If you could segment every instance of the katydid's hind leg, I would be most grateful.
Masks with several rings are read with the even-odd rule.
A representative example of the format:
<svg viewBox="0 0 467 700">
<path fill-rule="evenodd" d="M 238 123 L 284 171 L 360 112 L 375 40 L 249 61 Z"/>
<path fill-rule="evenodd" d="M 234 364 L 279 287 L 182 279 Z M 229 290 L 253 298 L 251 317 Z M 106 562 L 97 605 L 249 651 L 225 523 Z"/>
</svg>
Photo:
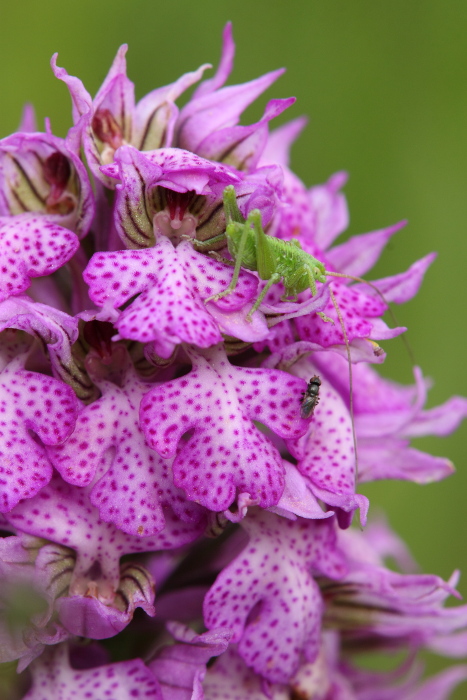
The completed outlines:
<svg viewBox="0 0 467 700">
<path fill-rule="evenodd" d="M 216 301 L 228 295 L 234 291 L 237 285 L 247 238 L 249 231 L 249 225 L 245 223 L 242 233 L 236 256 L 234 270 L 231 282 L 225 290 L 209 297 L 204 300 L 205 305 L 209 301 Z"/>
<path fill-rule="evenodd" d="M 247 315 L 246 320 L 251 323 L 253 313 L 258 309 L 264 298 L 272 285 L 277 283 L 281 280 L 281 275 L 275 272 L 269 279 Z"/>
<path fill-rule="evenodd" d="M 334 320 L 322 312 L 316 312 L 319 317 L 325 322 L 334 324 Z"/>
<path fill-rule="evenodd" d="M 277 266 L 273 249 L 271 246 L 271 238 L 266 235 L 262 227 L 261 214 L 259 210 L 252 210 L 249 215 L 249 219 L 253 224 L 254 236 L 255 234 L 257 272 L 262 280 L 269 280 L 273 274 L 276 274 Z"/>
<path fill-rule="evenodd" d="M 216 251 L 209 251 L 209 253 L 208 254 L 218 262 L 222 262 L 223 263 L 231 266 L 234 267 L 235 265 L 234 261 L 223 256 Z"/>
<path fill-rule="evenodd" d="M 308 277 L 309 286 L 313 297 L 317 295 L 316 281 L 312 271 L 308 265 L 303 267 L 303 272 L 305 272 Z M 317 315 L 325 322 L 334 324 L 334 320 L 322 312 L 317 312 Z"/>
</svg>

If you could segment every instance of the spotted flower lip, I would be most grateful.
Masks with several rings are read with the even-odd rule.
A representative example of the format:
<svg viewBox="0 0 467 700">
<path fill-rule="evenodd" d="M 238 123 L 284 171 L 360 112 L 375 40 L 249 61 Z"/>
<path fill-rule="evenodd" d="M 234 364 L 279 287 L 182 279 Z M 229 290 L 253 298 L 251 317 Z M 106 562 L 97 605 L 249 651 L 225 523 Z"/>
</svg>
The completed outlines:
<svg viewBox="0 0 467 700">
<path fill-rule="evenodd" d="M 284 488 L 284 468 L 278 452 L 254 425 L 253 420 L 262 422 L 283 438 L 305 433 L 307 422 L 301 418 L 297 409 L 297 397 L 305 388 L 305 382 L 275 370 L 246 369 L 230 365 L 221 345 L 201 353 L 190 350 L 193 368 L 190 374 L 150 390 L 141 403 L 140 421 L 148 444 L 162 456 L 167 458 L 177 453 L 173 466 L 175 484 L 186 491 L 188 497 L 215 511 L 225 510 L 235 501 L 237 491 L 248 493 L 264 507 L 277 504 Z M 187 442 L 180 442 L 182 436 L 194 427 L 194 432 Z"/>
<path fill-rule="evenodd" d="M 219 325 L 229 323 L 228 313 L 237 311 L 254 298 L 258 280 L 251 274 L 242 270 L 236 292 L 208 306 L 203 303 L 210 295 L 227 287 L 231 278 L 231 268 L 195 251 L 189 241 L 183 241 L 176 249 L 165 236 L 159 236 L 157 246 L 144 250 L 133 250 L 96 253 L 84 272 L 83 277 L 90 287 L 90 297 L 99 306 L 120 307 L 139 294 L 118 317 L 115 323 L 119 337 L 154 343 L 156 352 L 162 357 L 169 358 L 176 345 L 182 342 L 195 344 L 199 347 L 210 347 L 222 341 Z M 234 319 L 236 337 L 248 339 L 254 329 L 246 320 L 238 315 Z M 254 340 L 269 334 L 266 326 L 257 329 Z M 218 311 L 211 314 L 211 309 Z"/>
<path fill-rule="evenodd" d="M 0 438 L 0 451 L 2 459 L 0 466 L 0 479 L 1 489 L 0 512 L 7 513 L 22 499 L 28 499 L 35 495 L 49 482 L 52 475 L 52 467 L 46 455 L 45 445 L 53 445 L 64 441 L 73 432 L 78 403 L 70 387 L 51 377 L 24 369 L 25 355 L 16 358 L 7 365 L 0 374 L 0 400 L 3 414 Z"/>
<path fill-rule="evenodd" d="M 208 628 L 219 626 L 232 630 L 232 642 L 238 642 L 238 651 L 247 664 L 270 682 L 285 682 L 298 668 L 301 658 L 311 661 L 315 659 L 319 649 L 320 621 L 323 610 L 320 594 L 311 572 L 324 568 L 330 577 L 341 578 L 346 569 L 342 555 L 335 547 L 334 523 L 329 520 L 305 521 L 301 519 L 292 522 L 257 510 L 249 513 L 242 523 L 250 538 L 249 544 L 233 562 L 224 569 L 204 600 L 204 619 Z M 258 609 L 255 618 L 250 614 L 256 605 Z M 270 555 L 280 552 L 279 557 Z"/>
<path fill-rule="evenodd" d="M 48 275 L 60 268 L 73 256 L 79 245 L 78 239 L 74 233 L 43 217 L 30 213 L 25 213 L 16 216 L 8 217 L 0 217 L 0 301 L 21 293 L 28 289 L 31 278 Z"/>
<path fill-rule="evenodd" d="M 79 413 L 75 429 L 67 442 L 48 452 L 49 459 L 67 482 L 79 487 L 90 486 L 89 493 L 90 501 L 99 511 L 100 519 L 115 526 L 118 530 L 136 537 L 148 537 L 163 531 L 166 525 L 164 512 L 169 506 L 184 522 L 196 525 L 203 517 L 200 508 L 185 501 L 181 491 L 173 486 L 171 462 L 163 459 L 147 447 L 138 423 L 139 405 L 149 387 L 138 380 L 133 371 L 128 371 L 120 388 L 109 381 L 101 380 L 97 382 L 102 396 Z M 109 450 L 114 452 L 106 470 L 102 463 Z"/>
<path fill-rule="evenodd" d="M 349 286 L 345 281 L 331 282 L 331 286 L 341 314 L 349 341 L 366 338 L 375 341 L 390 339 L 396 337 L 405 331 L 404 327 L 389 328 L 380 318 L 386 310 L 389 302 L 403 303 L 409 300 L 417 293 L 426 272 L 436 256 L 432 253 L 417 261 L 405 272 L 366 284 L 362 282 Z M 334 324 L 326 324 L 318 317 L 307 317 L 298 319 L 296 323 L 297 331 L 302 340 L 318 342 L 326 347 L 343 343 L 343 336 L 336 310 L 332 304 L 328 303 L 325 313 L 333 319 Z M 361 274 L 365 269 L 372 252 L 366 253 L 367 237 L 375 235 L 377 239 L 387 240 L 386 232 L 383 230 L 374 234 L 364 234 L 348 242 L 354 250 L 352 255 L 342 257 L 347 266 L 342 268 L 343 274 Z M 398 230 L 401 226 L 395 226 L 393 230 Z"/>
</svg>

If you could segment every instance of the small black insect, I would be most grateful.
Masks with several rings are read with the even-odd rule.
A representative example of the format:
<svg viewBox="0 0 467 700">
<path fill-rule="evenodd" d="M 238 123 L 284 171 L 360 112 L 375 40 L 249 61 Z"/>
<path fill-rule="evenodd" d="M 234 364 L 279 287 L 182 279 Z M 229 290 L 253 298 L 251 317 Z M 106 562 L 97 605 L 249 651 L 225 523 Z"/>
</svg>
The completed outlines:
<svg viewBox="0 0 467 700">
<path fill-rule="evenodd" d="M 315 409 L 319 402 L 319 390 L 321 385 L 321 381 L 319 375 L 313 375 L 308 384 L 306 391 L 302 393 L 302 396 L 300 412 L 301 417 L 305 419 L 312 416 Z"/>
</svg>

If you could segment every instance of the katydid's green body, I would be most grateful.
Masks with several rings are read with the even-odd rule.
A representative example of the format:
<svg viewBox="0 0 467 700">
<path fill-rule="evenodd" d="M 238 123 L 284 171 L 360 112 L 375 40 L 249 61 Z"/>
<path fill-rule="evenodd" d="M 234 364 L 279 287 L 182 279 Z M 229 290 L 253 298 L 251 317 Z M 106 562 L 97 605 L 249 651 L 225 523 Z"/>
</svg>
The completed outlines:
<svg viewBox="0 0 467 700">
<path fill-rule="evenodd" d="M 256 270 L 262 280 L 269 280 L 274 276 L 276 281 L 282 280 L 285 286 L 286 296 L 295 296 L 309 287 L 315 295 L 316 289 L 315 281 L 326 282 L 324 265 L 302 249 L 299 241 L 295 239 L 287 241 L 267 236 L 262 229 L 259 210 L 254 210 L 244 225 L 232 223 L 228 225 L 226 232 L 228 243 L 228 248 L 234 260 L 241 258 L 241 266 L 250 270 Z M 245 240 L 245 245 L 241 255 L 239 254 L 243 236 Z M 253 222 L 254 229 L 250 227 Z"/>
<path fill-rule="evenodd" d="M 282 280 L 285 288 L 285 297 L 296 296 L 301 292 L 309 288 L 313 296 L 317 294 L 316 281 L 326 283 L 326 274 L 324 265 L 302 249 L 298 240 L 285 241 L 266 235 L 262 228 L 260 211 L 253 209 L 245 222 L 238 209 L 234 187 L 230 186 L 224 190 L 224 206 L 228 223 L 225 234 L 229 251 L 235 263 L 232 281 L 226 290 L 211 297 L 205 301 L 219 299 L 231 293 L 236 287 L 241 267 L 258 272 L 261 279 L 267 282 L 247 316 L 248 321 L 259 307 L 271 286 Z M 324 320 L 330 320 L 322 314 Z"/>
</svg>

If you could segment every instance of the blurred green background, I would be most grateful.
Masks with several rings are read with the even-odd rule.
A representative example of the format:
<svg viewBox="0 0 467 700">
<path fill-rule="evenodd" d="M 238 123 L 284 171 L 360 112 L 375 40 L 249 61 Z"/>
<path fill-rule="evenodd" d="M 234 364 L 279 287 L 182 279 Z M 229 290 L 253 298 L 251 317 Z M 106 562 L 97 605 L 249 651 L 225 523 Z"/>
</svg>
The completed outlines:
<svg viewBox="0 0 467 700">
<path fill-rule="evenodd" d="M 48 59 L 57 51 L 60 65 L 81 78 L 92 95 L 97 91 L 121 42 L 129 43 L 129 77 L 134 80 L 138 97 L 207 61 L 217 65 L 220 53 L 221 32 L 226 20 L 233 20 L 238 54 L 230 83 L 244 82 L 276 67 L 287 66 L 287 72 L 246 115 L 245 124 L 259 116 L 267 99 L 295 95 L 298 101 L 281 121 L 306 113 L 311 122 L 294 148 L 292 165 L 308 186 L 322 182 L 332 173 L 345 168 L 351 176 L 346 189 L 351 215 L 350 235 L 370 231 L 407 218 L 410 224 L 393 239 L 370 279 L 404 270 L 415 260 L 434 250 L 440 253 L 417 298 L 397 311 L 399 324 L 409 326 L 409 339 L 423 372 L 436 381 L 430 395 L 430 407 L 455 394 L 467 395 L 465 306 L 467 247 L 467 93 L 465 89 L 467 74 L 467 2 L 453 0 L 420 2 L 360 0 L 290 0 L 286 2 L 202 0 L 196 3 L 185 0 L 109 0 L 24 2 L 2 3 L 0 55 L 3 68 L 0 78 L 0 135 L 16 130 L 23 103 L 32 101 L 41 120 L 49 115 L 55 134 L 64 135 L 71 121 L 69 97 L 65 86 L 52 76 Z M 423 569 L 447 578 L 455 567 L 465 572 L 459 588 L 467 595 L 466 521 L 467 463 L 464 447 L 467 431 L 465 424 L 452 438 L 420 440 L 416 445 L 433 453 L 447 456 L 457 465 L 457 474 L 441 484 L 418 487 L 411 484 L 380 482 L 364 490 L 371 497 L 372 511 L 384 507 L 392 526 L 405 538 Z M 411 366 L 399 339 L 383 344 L 390 356 L 382 372 L 400 381 L 411 382 Z"/>
</svg>

